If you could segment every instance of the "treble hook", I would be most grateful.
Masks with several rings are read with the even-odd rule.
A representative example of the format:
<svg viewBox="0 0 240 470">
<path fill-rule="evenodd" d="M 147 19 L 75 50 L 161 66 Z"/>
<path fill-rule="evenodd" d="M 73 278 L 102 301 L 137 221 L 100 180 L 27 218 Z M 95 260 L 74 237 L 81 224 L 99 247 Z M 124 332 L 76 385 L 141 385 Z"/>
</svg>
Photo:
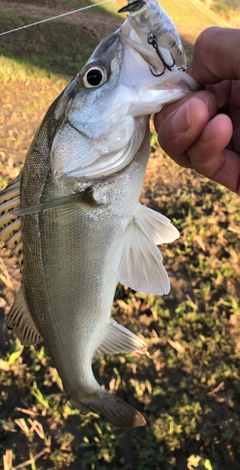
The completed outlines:
<svg viewBox="0 0 240 470">
<path fill-rule="evenodd" d="M 158 74 L 155 74 L 150 68 L 152 75 L 153 75 L 157 77 L 163 75 L 166 69 L 166 68 L 170 71 L 171 71 L 175 64 L 175 61 L 171 52 L 172 51 L 169 51 L 171 55 L 173 62 L 171 65 L 169 65 L 165 62 L 164 58 L 161 53 L 159 49 L 156 36 L 155 36 L 152 34 L 151 33 L 148 37 L 148 44 L 152 45 L 156 51 L 156 52 L 162 63 L 164 67 L 164 69 L 162 73 Z"/>
</svg>

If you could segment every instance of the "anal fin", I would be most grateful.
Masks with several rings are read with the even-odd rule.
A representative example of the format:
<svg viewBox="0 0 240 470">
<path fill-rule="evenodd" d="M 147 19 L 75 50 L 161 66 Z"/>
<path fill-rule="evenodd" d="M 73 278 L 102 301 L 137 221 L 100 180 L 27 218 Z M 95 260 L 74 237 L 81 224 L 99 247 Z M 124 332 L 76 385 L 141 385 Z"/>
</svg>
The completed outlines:
<svg viewBox="0 0 240 470">
<path fill-rule="evenodd" d="M 118 354 L 136 352 L 140 354 L 143 354 L 147 352 L 147 346 L 144 341 L 129 330 L 122 326 L 112 319 L 111 318 L 108 328 L 107 332 L 104 338 L 101 343 L 95 351 L 94 357 L 97 357 L 109 354 Z"/>
<path fill-rule="evenodd" d="M 16 296 L 15 301 L 7 317 L 7 327 L 13 330 L 23 345 L 27 346 L 41 342 L 42 338 L 39 333 L 32 318 L 31 314 L 24 295 L 24 291 L 22 286 L 21 286 Z"/>
</svg>

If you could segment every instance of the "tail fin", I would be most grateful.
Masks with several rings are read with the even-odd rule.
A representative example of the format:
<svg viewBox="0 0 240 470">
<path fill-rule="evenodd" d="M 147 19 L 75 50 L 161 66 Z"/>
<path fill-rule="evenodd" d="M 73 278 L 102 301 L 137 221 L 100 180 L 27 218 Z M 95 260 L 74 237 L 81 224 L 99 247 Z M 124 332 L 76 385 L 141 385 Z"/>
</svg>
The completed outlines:
<svg viewBox="0 0 240 470">
<path fill-rule="evenodd" d="M 90 397 L 86 399 L 79 401 L 71 400 L 71 402 L 74 407 L 91 411 L 102 414 L 110 423 L 124 428 L 132 428 L 146 425 L 146 421 L 142 414 L 126 403 L 114 395 L 110 394 L 106 390 L 102 389 L 99 394 L 99 397 Z"/>
</svg>

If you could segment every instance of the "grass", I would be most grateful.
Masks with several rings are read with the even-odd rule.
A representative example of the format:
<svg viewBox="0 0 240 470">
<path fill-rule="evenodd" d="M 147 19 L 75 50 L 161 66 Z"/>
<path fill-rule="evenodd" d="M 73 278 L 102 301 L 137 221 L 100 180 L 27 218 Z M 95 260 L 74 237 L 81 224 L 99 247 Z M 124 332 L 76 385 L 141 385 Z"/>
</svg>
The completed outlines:
<svg viewBox="0 0 240 470">
<path fill-rule="evenodd" d="M 61 74 L 65 73 L 69 76 L 76 74 L 81 67 L 83 66 L 98 43 L 98 39 L 87 35 L 85 30 L 78 26 L 66 23 L 49 22 L 45 24 L 35 26 L 34 36 L 30 29 L 23 30 L 18 34 L 13 34 L 10 41 L 6 39 L 1 42 L 0 52 L 3 56 L 11 58 L 17 57 L 19 63 L 27 65 L 31 70 L 35 67 L 37 67 L 48 71 L 49 76 L 52 72 Z M 0 26 L 1 30 L 5 30 L 34 22 L 36 18 L 23 15 L 15 21 L 14 13 L 8 14 L 2 13 L 0 20 Z M 58 38 L 63 38 L 66 36 L 69 40 L 61 42 Z M 63 70 L 67 65 L 67 70 Z"/>
<path fill-rule="evenodd" d="M 143 335 L 148 343 L 150 356 L 127 355 L 98 358 L 94 364 L 94 372 L 99 382 L 144 413 L 148 423 L 144 428 L 133 430 L 122 430 L 110 425 L 94 414 L 80 415 L 78 411 L 72 409 L 62 391 L 61 382 L 44 345 L 22 349 L 18 340 L 6 330 L 4 320 L 17 288 L 16 268 L 4 258 L 1 263 L 0 292 L 0 454 L 4 456 L 4 470 L 21 468 L 35 470 L 65 469 L 76 470 L 143 470 L 147 467 L 151 470 L 227 470 L 238 470 L 240 455 L 240 426 L 239 327 L 240 323 L 239 228 L 240 201 L 237 196 L 189 170 L 180 169 L 157 147 L 157 138 L 153 131 L 151 141 L 152 151 L 142 194 L 142 202 L 170 217 L 181 233 L 180 239 L 173 244 L 162 248 L 165 265 L 171 278 L 172 290 L 168 296 L 158 297 L 135 292 L 118 285 L 111 314 L 123 325 Z M 0 118 L 0 184 L 3 188 L 8 181 L 17 175 L 34 132 L 48 106 L 66 84 L 66 76 L 77 71 L 90 51 L 82 54 L 80 47 L 86 48 L 89 35 L 78 35 L 80 25 L 73 25 L 68 31 L 68 41 L 61 41 L 66 24 L 50 23 L 47 28 L 37 28 L 34 34 L 29 31 L 8 40 L 2 46 L 1 69 L 0 80 L 5 93 L 1 97 L 2 112 Z M 8 17 L 9 27 L 33 18 L 22 13 L 20 17 L 12 13 Z M 47 6 L 66 8 L 66 2 L 43 0 L 37 3 Z M 175 15 L 184 15 L 172 1 Z M 2 28 L 7 15 L 3 10 L 0 21 Z M 79 7 L 80 3 L 71 1 L 67 4 L 72 8 Z M 101 19 L 98 13 L 93 22 Z"/>
</svg>

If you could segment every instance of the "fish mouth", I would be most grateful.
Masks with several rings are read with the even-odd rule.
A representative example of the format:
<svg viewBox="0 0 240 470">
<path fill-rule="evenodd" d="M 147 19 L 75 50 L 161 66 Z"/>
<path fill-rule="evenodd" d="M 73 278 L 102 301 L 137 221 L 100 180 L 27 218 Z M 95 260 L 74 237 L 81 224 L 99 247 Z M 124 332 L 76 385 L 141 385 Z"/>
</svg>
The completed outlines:
<svg viewBox="0 0 240 470">
<path fill-rule="evenodd" d="M 167 14 L 155 0 L 137 0 L 133 2 L 128 0 L 128 5 L 123 9 L 129 12 L 127 19 L 120 29 L 122 41 L 125 43 L 125 50 L 122 71 L 120 81 L 133 89 L 139 87 L 142 98 L 144 94 L 148 94 L 151 103 L 145 108 L 150 115 L 159 111 L 163 105 L 176 100 L 200 88 L 200 84 L 187 74 L 183 74 L 187 67 L 186 56 L 177 30 L 171 19 Z M 167 99 L 162 94 L 156 95 L 156 93 L 164 89 Z M 154 106 L 154 100 L 161 102 L 162 106 L 158 106 Z M 147 101 L 143 99 L 144 106 Z M 132 68 L 131 64 L 136 64 Z M 130 65 L 131 71 L 128 70 Z"/>
<path fill-rule="evenodd" d="M 174 63 L 172 52 L 165 47 L 156 50 L 156 45 L 148 41 L 148 36 L 139 35 L 128 19 L 119 30 L 101 43 L 91 57 L 89 63 L 97 64 L 100 56 L 102 64 L 106 64 L 108 79 L 96 89 L 86 91 L 80 82 L 80 86 L 67 108 L 64 121 L 54 137 L 50 155 L 50 162 L 53 176 L 55 180 L 62 179 L 84 183 L 112 179 L 118 176 L 131 164 L 138 152 L 145 137 L 150 115 L 160 111 L 163 106 L 179 99 L 197 89 L 196 81 L 187 74 L 180 71 Z M 166 46 L 163 30 L 159 41 Z"/>
<path fill-rule="evenodd" d="M 164 66 L 156 53 L 154 57 L 154 69 L 153 64 L 152 56 L 148 56 L 146 50 L 142 51 L 136 49 L 138 48 L 128 46 L 125 51 L 119 83 L 125 88 L 129 90 L 132 94 L 132 100 L 128 110 L 131 115 L 135 118 L 144 114 L 149 115 L 159 112 L 163 106 L 179 99 L 200 88 L 200 85 L 192 77 L 182 70 L 180 70 L 174 65 Z"/>
</svg>

